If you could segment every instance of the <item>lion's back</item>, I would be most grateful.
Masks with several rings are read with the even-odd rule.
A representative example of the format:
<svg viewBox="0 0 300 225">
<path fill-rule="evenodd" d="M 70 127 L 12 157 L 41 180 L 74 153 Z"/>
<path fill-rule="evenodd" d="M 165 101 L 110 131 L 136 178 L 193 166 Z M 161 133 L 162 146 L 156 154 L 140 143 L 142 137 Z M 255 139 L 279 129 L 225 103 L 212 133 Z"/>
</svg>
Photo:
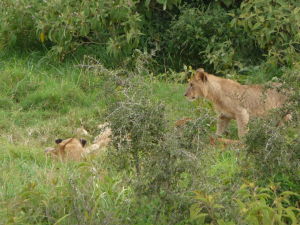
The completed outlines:
<svg viewBox="0 0 300 225">
<path fill-rule="evenodd" d="M 217 97 L 215 100 L 216 107 L 222 112 L 230 112 L 231 115 L 237 114 L 241 108 L 246 108 L 250 116 L 262 116 L 268 111 L 272 109 L 277 108 L 283 105 L 287 98 L 284 94 L 278 91 L 278 90 L 282 85 L 278 83 L 269 88 L 265 88 L 264 86 L 260 85 L 242 85 L 235 81 L 227 79 L 219 78 L 216 80 L 211 80 L 214 82 L 218 82 L 218 92 Z"/>
</svg>

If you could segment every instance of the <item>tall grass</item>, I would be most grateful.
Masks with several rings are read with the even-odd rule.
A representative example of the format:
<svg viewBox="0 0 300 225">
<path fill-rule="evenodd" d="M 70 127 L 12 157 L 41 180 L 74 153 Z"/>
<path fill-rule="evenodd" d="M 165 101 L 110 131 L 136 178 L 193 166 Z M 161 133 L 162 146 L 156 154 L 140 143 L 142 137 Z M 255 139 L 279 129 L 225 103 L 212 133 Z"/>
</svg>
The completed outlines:
<svg viewBox="0 0 300 225">
<path fill-rule="evenodd" d="M 116 85 L 109 87 L 108 76 L 115 71 L 105 70 L 104 74 L 91 72 L 77 66 L 78 62 L 70 61 L 63 64 L 53 64 L 43 58 L 41 53 L 21 54 L 12 53 L 5 54 L 0 54 L 0 76 L 1 80 L 0 87 L 0 171 L 0 224 L 113 224 L 205 224 L 189 216 L 189 207 L 193 202 L 199 203 L 200 199 L 193 199 L 191 190 L 196 190 L 213 197 L 214 203 L 224 206 L 211 215 L 217 215 L 227 221 L 233 220 L 237 224 L 242 224 L 242 216 L 233 200 L 238 189 L 248 179 L 255 179 L 254 163 L 242 163 L 247 160 L 246 152 L 241 148 L 219 145 L 210 146 L 208 136 L 213 134 L 215 121 L 209 119 L 215 115 L 211 107 L 206 101 L 190 103 L 183 96 L 186 85 L 157 80 L 151 76 L 137 78 L 148 88 L 139 87 L 144 98 L 152 102 L 162 102 L 165 106 L 166 128 L 172 135 L 161 148 L 153 149 L 152 156 L 156 156 L 159 164 L 147 159 L 148 152 L 143 152 L 143 169 L 148 166 L 147 175 L 151 175 L 152 170 L 163 168 L 155 179 L 163 180 L 161 192 L 157 194 L 143 194 L 143 190 L 136 190 L 135 177 L 131 170 L 119 170 L 111 163 L 113 151 L 109 149 L 102 155 L 93 155 L 81 162 L 59 162 L 46 157 L 43 151 L 45 147 L 52 146 L 56 138 L 80 137 L 75 130 L 80 127 L 84 128 L 92 135 L 86 138 L 90 143 L 98 133 L 97 125 L 107 120 L 109 103 L 116 101 L 115 96 L 108 93 L 126 88 L 126 73 L 119 76 Z M 196 119 L 188 133 L 192 143 L 179 143 L 186 128 L 174 128 L 174 122 L 185 117 Z M 294 183 L 283 188 L 288 191 L 292 185 L 294 191 L 298 186 Z M 183 166 L 189 166 L 195 170 L 181 171 Z M 261 186 L 268 184 L 269 180 L 260 181 Z M 163 148 L 173 147 L 173 143 L 177 144 L 173 150 Z M 201 148 L 195 148 L 201 140 Z M 152 162 L 154 166 L 149 168 L 148 162 Z M 293 197 L 291 206 L 298 198 Z M 178 159 L 194 158 L 193 160 L 180 160 Z M 168 172 L 167 164 L 173 170 Z M 172 177 L 167 182 L 164 177 Z M 212 222 L 207 217 L 206 224 Z M 199 213 L 206 213 L 205 208 Z M 236 129 L 234 124 L 230 129 Z M 145 183 L 155 177 L 150 177 Z M 168 185 L 173 188 L 168 190 Z M 204 119 L 203 114 L 208 115 Z M 206 201 L 212 198 L 207 197 Z"/>
<path fill-rule="evenodd" d="M 0 176 L 1 184 L 1 199 L 0 224 L 131 224 L 131 220 L 140 220 L 142 225 L 147 219 L 130 218 L 134 210 L 144 214 L 151 214 L 152 208 L 139 207 L 135 210 L 136 204 L 129 186 L 122 183 L 122 173 L 116 173 L 106 165 L 102 158 L 97 157 L 82 163 L 69 163 L 65 164 L 48 159 L 44 154 L 44 148 L 53 145 L 55 138 L 65 138 L 78 135 L 75 132 L 76 128 L 83 127 L 93 136 L 97 135 L 97 125 L 105 121 L 104 114 L 108 100 L 104 93 L 105 83 L 103 77 L 88 73 L 82 70 L 74 64 L 52 64 L 43 60 L 40 54 L 33 52 L 30 56 L 21 54 L 0 55 L 3 66 L 0 73 L 1 78 L 0 91 L 0 137 L 1 149 L 0 156 L 2 175 Z M 180 85 L 175 86 L 175 91 L 170 84 L 154 82 L 151 95 L 153 99 L 162 98 L 167 102 L 171 99 L 174 103 L 178 96 L 170 97 L 174 92 L 183 93 L 184 87 Z M 180 107 L 175 104 L 170 106 L 170 112 L 175 109 L 179 113 L 171 118 L 173 122 L 182 115 Z M 183 95 L 177 102 L 181 105 L 187 105 Z M 143 204 L 146 205 L 146 199 Z M 92 140 L 91 136 L 88 141 Z"/>
</svg>

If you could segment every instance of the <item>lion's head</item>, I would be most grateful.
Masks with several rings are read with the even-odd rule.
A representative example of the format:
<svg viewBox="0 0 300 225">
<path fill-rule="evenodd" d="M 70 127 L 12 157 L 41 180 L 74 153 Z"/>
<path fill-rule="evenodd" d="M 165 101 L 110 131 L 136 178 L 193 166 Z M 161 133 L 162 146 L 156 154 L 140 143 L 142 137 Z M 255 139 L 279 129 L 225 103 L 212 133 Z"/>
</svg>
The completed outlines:
<svg viewBox="0 0 300 225">
<path fill-rule="evenodd" d="M 62 159 L 66 159 L 79 160 L 82 158 L 82 154 L 85 152 L 84 147 L 86 143 L 86 140 L 82 139 L 73 138 L 69 138 L 64 140 L 60 139 L 56 139 L 55 142 L 57 144 L 55 148 L 50 148 L 45 151 L 46 153 L 58 158 Z"/>
<path fill-rule="evenodd" d="M 187 99 L 192 101 L 198 98 L 199 97 L 204 97 L 204 99 L 207 95 L 207 91 L 208 79 L 207 73 L 202 68 L 198 68 L 200 69 L 197 69 L 194 75 L 193 75 L 189 81 L 189 86 L 186 91 L 185 96 Z"/>
</svg>

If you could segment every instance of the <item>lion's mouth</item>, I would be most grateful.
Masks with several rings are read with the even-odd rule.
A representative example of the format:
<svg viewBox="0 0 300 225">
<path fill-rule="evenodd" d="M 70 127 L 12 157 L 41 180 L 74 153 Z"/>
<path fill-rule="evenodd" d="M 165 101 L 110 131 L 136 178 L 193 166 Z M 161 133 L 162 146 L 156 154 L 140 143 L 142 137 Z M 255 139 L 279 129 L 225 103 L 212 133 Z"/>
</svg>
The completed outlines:
<svg viewBox="0 0 300 225">
<path fill-rule="evenodd" d="M 193 101 L 196 100 L 196 97 L 187 97 L 188 102 L 189 101 Z"/>
</svg>

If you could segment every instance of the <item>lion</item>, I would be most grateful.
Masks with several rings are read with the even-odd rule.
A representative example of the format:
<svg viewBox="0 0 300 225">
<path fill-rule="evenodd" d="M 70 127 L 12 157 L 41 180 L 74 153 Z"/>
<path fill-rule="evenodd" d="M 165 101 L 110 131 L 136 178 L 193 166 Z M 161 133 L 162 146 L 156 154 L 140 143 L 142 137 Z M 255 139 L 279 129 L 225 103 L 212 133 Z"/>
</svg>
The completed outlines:
<svg viewBox="0 0 300 225">
<path fill-rule="evenodd" d="M 184 126 L 186 124 L 193 119 L 186 117 L 188 118 L 184 118 L 176 121 L 175 123 L 175 127 L 178 127 L 176 128 Z"/>
<path fill-rule="evenodd" d="M 49 148 L 45 150 L 46 153 L 51 155 L 64 161 L 66 160 L 70 160 L 79 161 L 84 157 L 86 151 L 84 147 L 87 141 L 83 139 L 78 140 L 77 138 L 69 138 L 64 140 L 60 139 L 56 139 L 55 142 L 57 144 L 55 148 Z"/>
<path fill-rule="evenodd" d="M 278 92 L 277 88 L 280 88 L 280 84 L 274 83 L 272 88 L 267 89 L 261 85 L 243 85 L 235 81 L 218 77 L 208 73 L 201 68 L 199 68 L 192 77 L 189 82 L 189 86 L 186 91 L 185 96 L 188 100 L 194 100 L 200 97 L 207 99 L 212 102 L 215 110 L 218 114 L 216 135 L 220 136 L 224 133 L 228 126 L 229 122 L 233 119 L 237 121 L 238 131 L 238 135 L 240 139 L 247 133 L 247 125 L 251 117 L 260 117 L 266 114 L 269 110 L 283 106 L 287 99 L 285 94 Z"/>
</svg>

